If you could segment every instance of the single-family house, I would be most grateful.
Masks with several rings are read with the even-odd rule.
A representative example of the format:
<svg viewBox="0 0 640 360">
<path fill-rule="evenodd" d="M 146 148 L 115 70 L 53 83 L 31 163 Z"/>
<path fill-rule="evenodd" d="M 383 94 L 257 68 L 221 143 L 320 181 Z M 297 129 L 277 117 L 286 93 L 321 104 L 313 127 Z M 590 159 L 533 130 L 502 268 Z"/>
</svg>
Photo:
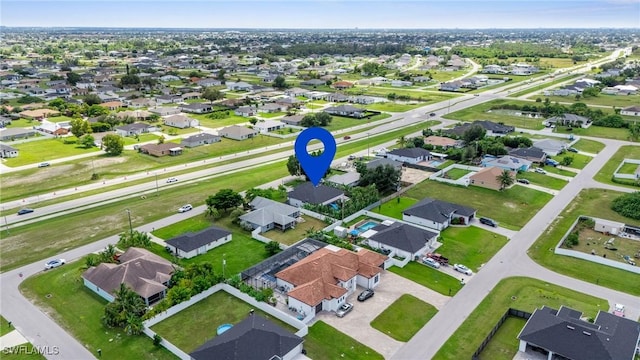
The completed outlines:
<svg viewBox="0 0 640 360">
<path fill-rule="evenodd" d="M 567 143 L 562 141 L 551 139 L 545 139 L 543 140 L 535 141 L 533 146 L 543 151 L 549 156 L 555 156 L 559 154 L 564 152 L 567 147 Z"/>
<path fill-rule="evenodd" d="M 400 222 L 396 222 L 387 220 L 377 225 L 360 235 L 365 237 L 368 245 L 374 248 L 389 252 L 388 256 L 394 256 L 414 259 L 420 256 L 429 250 L 435 243 L 438 233 Z"/>
<path fill-rule="evenodd" d="M 357 96 L 349 96 L 347 101 L 351 103 L 360 104 L 366 105 L 375 103 L 378 100 L 374 97 L 368 96 L 359 95 Z"/>
<path fill-rule="evenodd" d="M 243 140 L 247 139 L 252 138 L 258 135 L 258 133 L 256 130 L 247 128 L 247 127 L 236 125 L 231 125 L 233 126 L 226 127 L 222 129 L 218 132 L 220 136 L 231 139 L 238 140 Z"/>
<path fill-rule="evenodd" d="M 371 170 L 376 168 L 380 166 L 390 166 L 397 170 L 402 170 L 403 166 L 404 165 L 400 162 L 387 158 L 377 158 L 373 160 L 372 160 L 367 163 L 366 164 L 366 168 L 367 170 Z"/>
<path fill-rule="evenodd" d="M 558 116 L 553 117 L 546 119 L 546 123 L 550 124 L 554 124 L 566 126 L 581 127 L 586 127 L 591 121 L 589 118 L 573 114 L 564 113 L 566 114 Z"/>
<path fill-rule="evenodd" d="M 213 226 L 195 233 L 190 232 L 173 238 L 166 241 L 167 247 L 174 254 L 179 257 L 188 259 L 207 252 L 214 248 L 232 241 L 232 234 L 230 231 Z"/>
<path fill-rule="evenodd" d="M 354 86 L 354 84 L 350 82 L 346 81 L 338 81 L 331 84 L 331 88 L 332 87 L 338 90 L 342 90 L 350 88 Z"/>
<path fill-rule="evenodd" d="M 288 107 L 287 106 L 276 103 L 268 103 L 259 107 L 258 109 L 260 112 L 271 113 L 281 112 L 286 111 Z"/>
<path fill-rule="evenodd" d="M 51 122 L 45 119 L 43 119 L 39 124 L 35 126 L 35 129 L 45 133 L 57 136 L 65 135 L 69 133 L 71 129 L 71 126 L 69 122 Z"/>
<path fill-rule="evenodd" d="M 182 97 L 178 95 L 175 95 L 169 94 L 167 95 L 159 95 L 155 97 L 155 100 L 157 104 L 161 104 L 178 103 L 182 102 Z"/>
<path fill-rule="evenodd" d="M 115 116 L 120 119 L 131 118 L 138 120 L 142 120 L 151 118 L 153 114 L 151 112 L 144 110 L 134 110 L 130 111 L 124 111 L 116 113 Z M 154 127 L 153 126 L 154 130 L 148 130 L 151 131 L 156 131 L 158 130 Z"/>
<path fill-rule="evenodd" d="M 410 81 L 396 80 L 392 80 L 391 82 L 391 86 L 396 87 L 404 87 L 411 86 L 414 84 Z"/>
<path fill-rule="evenodd" d="M 257 109 L 256 107 L 248 106 L 241 106 L 234 111 L 234 114 L 239 116 L 248 117 L 257 115 Z"/>
<path fill-rule="evenodd" d="M 297 222 L 297 218 L 301 216 L 299 208 L 269 199 L 258 196 L 252 200 L 249 204 L 252 210 L 249 212 L 240 216 L 240 222 L 252 229 L 260 229 L 260 233 L 273 229 L 278 229 L 284 231 L 291 228 L 294 228 Z"/>
<path fill-rule="evenodd" d="M 543 308 L 535 309 L 518 335 L 520 352 L 533 351 L 544 354 L 548 359 L 587 360 L 632 360 L 636 355 L 640 334 L 640 324 L 633 320 L 600 310 L 592 322 L 583 320 L 583 314 L 579 311 L 563 306 L 557 310 L 543 305 Z"/>
<path fill-rule="evenodd" d="M 298 262 L 275 274 L 277 286 L 287 292 L 288 306 L 294 308 L 306 318 L 312 318 L 322 311 L 337 311 L 341 305 L 345 303 L 348 296 L 355 292 L 358 285 L 364 288 L 374 289 L 380 282 L 384 264 L 388 257 L 366 249 L 361 249 L 355 252 L 329 245 L 314 252 Z"/>
<path fill-rule="evenodd" d="M 512 171 L 526 171 L 532 166 L 532 162 L 524 159 L 507 155 L 499 157 L 497 157 L 490 155 L 485 155 L 482 159 L 481 163 L 483 167 L 496 167 L 507 170 Z"/>
<path fill-rule="evenodd" d="M 213 108 L 211 104 L 201 103 L 190 103 L 192 104 L 180 105 L 180 109 L 185 112 L 190 113 L 195 113 L 199 114 L 208 113 L 213 111 Z"/>
<path fill-rule="evenodd" d="M 354 171 L 350 171 L 352 172 L 347 172 L 343 174 L 338 174 L 334 175 L 327 179 L 327 182 L 337 185 L 343 186 L 347 186 L 351 187 L 355 186 L 359 183 L 360 177 L 360 173 Z"/>
<path fill-rule="evenodd" d="M 239 81 L 241 82 L 226 82 L 226 86 L 229 90 L 234 91 L 249 91 L 253 90 L 253 85 L 245 82 Z"/>
<path fill-rule="evenodd" d="M 218 86 L 222 84 L 222 81 L 218 79 L 208 78 L 203 78 L 205 79 L 201 79 L 196 82 L 197 84 L 198 85 L 203 87 Z"/>
<path fill-rule="evenodd" d="M 428 150 L 421 148 L 401 148 L 399 149 L 395 149 L 387 153 L 387 158 L 396 161 L 403 163 L 416 164 L 423 161 L 427 161 L 431 159 L 431 154 Z"/>
<path fill-rule="evenodd" d="M 540 70 L 535 66 L 524 63 L 517 63 L 512 65 L 511 66 L 511 74 L 516 75 L 531 75 L 536 73 Z"/>
<path fill-rule="evenodd" d="M 139 147 L 139 151 L 143 153 L 158 157 L 167 156 L 165 155 L 174 156 L 181 155 L 183 150 L 181 146 L 177 144 L 168 142 L 169 143 L 155 144 L 146 144 Z"/>
<path fill-rule="evenodd" d="M 173 115 L 166 117 L 163 121 L 165 125 L 182 129 L 186 128 L 195 127 L 199 125 L 199 121 L 197 119 L 191 118 L 185 115 L 179 114 L 175 114 L 177 115 Z"/>
<path fill-rule="evenodd" d="M 440 86 L 439 90 L 442 91 L 449 91 L 456 92 L 460 91 L 463 87 L 464 83 L 461 81 L 453 81 L 449 82 L 444 82 L 440 84 Z"/>
<path fill-rule="evenodd" d="M 128 104 L 129 107 L 136 108 L 148 107 L 149 106 L 156 105 L 156 103 L 154 100 L 146 98 L 138 98 L 129 100 L 124 101 Z M 172 109 L 170 108 L 164 108 L 167 109 Z"/>
<path fill-rule="evenodd" d="M 285 90 L 285 94 L 292 97 L 300 96 L 304 96 L 305 94 L 309 92 L 309 90 L 296 87 L 294 87 Z"/>
<path fill-rule="evenodd" d="M 13 128 L 8 128 L 0 131 L 0 141 L 12 141 L 18 139 L 27 138 L 35 135 L 37 133 L 33 129 Z"/>
<path fill-rule="evenodd" d="M 306 80 L 301 82 L 301 85 L 304 86 L 313 86 L 311 87 L 321 86 L 326 84 L 326 81 L 325 81 L 318 79 L 309 79 L 311 80 Z"/>
<path fill-rule="evenodd" d="M 456 223 L 468 225 L 475 216 L 477 210 L 472 208 L 431 198 L 425 198 L 403 211 L 403 220 L 407 222 L 423 226 L 439 231 L 446 229 L 451 223 Z"/>
<path fill-rule="evenodd" d="M 469 177 L 470 184 L 475 186 L 482 187 L 494 190 L 503 190 L 502 184 L 499 178 L 505 170 L 497 167 L 486 167 L 471 175 Z M 516 172 L 507 170 L 514 183 L 516 176 Z"/>
<path fill-rule="evenodd" d="M 462 148 L 464 143 L 462 140 L 458 140 L 446 137 L 431 135 L 424 139 L 425 144 L 428 144 L 436 147 L 440 147 L 444 149 L 455 148 Z"/>
<path fill-rule="evenodd" d="M 366 109 L 359 108 L 349 105 L 338 105 L 340 106 L 329 107 L 323 110 L 325 112 L 331 115 L 342 116 L 356 118 L 361 118 L 365 117 Z"/>
<path fill-rule="evenodd" d="M 148 110 L 150 112 L 157 115 L 162 116 L 167 116 L 179 114 L 182 113 L 180 109 L 176 107 L 155 107 L 157 108 L 152 108 Z"/>
<path fill-rule="evenodd" d="M 628 106 L 630 107 L 623 108 L 620 112 L 621 115 L 630 116 L 640 116 L 640 106 Z"/>
<path fill-rule="evenodd" d="M 60 111 L 48 109 L 38 109 L 34 110 L 26 110 L 19 113 L 21 117 L 29 119 L 42 120 L 48 117 L 57 116 L 61 113 L 58 112 Z"/>
<path fill-rule="evenodd" d="M 189 100 L 198 99 L 200 98 L 202 94 L 199 92 L 186 92 L 181 95 L 182 100 Z"/>
<path fill-rule="evenodd" d="M 483 127 L 486 131 L 486 135 L 493 136 L 498 136 L 505 135 L 514 131 L 516 127 L 497 123 L 491 121 L 483 120 L 473 121 L 472 125 L 479 125 Z"/>
<path fill-rule="evenodd" d="M 141 297 L 148 306 L 165 297 L 172 274 L 177 270 L 169 261 L 142 248 L 131 247 L 118 257 L 118 263 L 102 263 L 97 266 L 90 267 L 82 275 L 85 286 L 108 301 L 114 301 L 115 293 L 123 283 Z"/>
<path fill-rule="evenodd" d="M 265 120 L 259 121 L 254 125 L 254 129 L 260 132 L 261 133 L 266 133 L 274 131 L 276 131 L 285 127 L 285 124 L 279 121 L 266 119 L 268 120 Z"/>
<path fill-rule="evenodd" d="M 333 102 L 347 102 L 350 98 L 350 96 L 340 93 L 330 93 L 332 94 L 328 94 L 325 98 L 326 101 Z"/>
<path fill-rule="evenodd" d="M 516 148 L 509 151 L 509 156 L 516 157 L 530 161 L 536 164 L 542 164 L 545 162 L 547 155 L 544 151 L 536 147 L 530 147 L 526 148 Z"/>
<path fill-rule="evenodd" d="M 263 360 L 272 359 L 291 360 L 303 353 L 303 339 L 271 321 L 257 314 L 251 313 L 243 320 L 221 334 L 209 340 L 188 355 L 194 360 L 208 360 L 212 359 L 235 360 Z"/>
<path fill-rule="evenodd" d="M 304 117 L 304 115 L 289 115 L 281 118 L 280 121 L 285 124 L 290 125 L 296 126 L 300 126 L 300 123 Z"/>
<path fill-rule="evenodd" d="M 115 132 L 119 135 L 124 137 L 131 136 L 140 135 L 144 133 L 148 133 L 150 132 L 157 131 L 156 127 L 152 125 L 143 123 L 133 123 L 131 124 L 126 124 L 115 128 Z"/>
<path fill-rule="evenodd" d="M 181 145 L 188 148 L 191 148 L 208 144 L 211 144 L 222 141 L 221 140 L 220 136 L 207 133 L 200 133 L 188 137 L 181 140 Z"/>
<path fill-rule="evenodd" d="M 4 144 L 0 144 L 0 158 L 14 158 L 18 156 L 18 150 L 8 145 Z"/>
<path fill-rule="evenodd" d="M 305 204 L 322 205 L 328 205 L 340 200 L 344 200 L 344 192 L 338 189 L 321 184 L 316 187 L 310 182 L 305 182 L 295 187 L 294 190 L 288 193 L 288 203 L 293 206 L 301 207 Z"/>
<path fill-rule="evenodd" d="M 111 102 L 106 102 L 99 104 L 99 105 L 108 109 L 109 110 L 114 111 L 122 107 L 123 105 L 124 104 L 120 101 L 109 101 Z"/>
</svg>

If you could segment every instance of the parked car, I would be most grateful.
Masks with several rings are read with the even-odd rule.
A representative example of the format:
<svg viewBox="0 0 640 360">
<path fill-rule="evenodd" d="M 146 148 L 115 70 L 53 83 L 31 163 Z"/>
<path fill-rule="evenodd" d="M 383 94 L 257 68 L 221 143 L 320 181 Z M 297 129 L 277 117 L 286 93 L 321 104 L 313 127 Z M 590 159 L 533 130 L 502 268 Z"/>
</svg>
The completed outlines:
<svg viewBox="0 0 640 360">
<path fill-rule="evenodd" d="M 479 218 L 480 223 L 490 226 L 495 227 L 499 226 L 498 225 L 498 224 L 495 220 L 488 218 L 484 217 L 480 217 L 482 218 Z"/>
<path fill-rule="evenodd" d="M 178 180 L 178 179 L 174 177 L 171 177 L 167 179 L 166 182 L 166 183 L 170 183 L 177 182 Z"/>
<path fill-rule="evenodd" d="M 542 174 L 546 174 L 546 171 L 544 169 L 540 168 L 536 168 L 535 171 L 537 173 Z"/>
<path fill-rule="evenodd" d="M 545 164 L 548 165 L 553 166 L 555 167 L 559 165 L 559 162 L 553 159 L 549 159 L 549 158 L 545 160 Z"/>
<path fill-rule="evenodd" d="M 362 302 L 374 296 L 374 291 L 371 289 L 366 289 L 360 294 L 359 295 L 357 299 L 358 299 L 358 301 Z"/>
<path fill-rule="evenodd" d="M 47 262 L 44 269 L 47 270 L 55 268 L 61 266 L 66 263 L 66 260 L 64 259 L 55 259 Z"/>
<path fill-rule="evenodd" d="M 352 138 L 349 136 L 344 136 L 343 140 L 344 139 L 345 140 L 349 140 Z"/>
<path fill-rule="evenodd" d="M 192 210 L 193 208 L 191 204 L 186 204 L 178 209 L 178 212 L 181 213 L 183 213 Z"/>
<path fill-rule="evenodd" d="M 468 268 L 464 265 L 460 264 L 455 264 L 454 266 L 454 270 L 455 270 L 469 276 L 473 275 L 473 272 Z"/>
<path fill-rule="evenodd" d="M 427 265 L 436 269 L 437 269 L 440 267 L 440 263 L 437 261 L 431 258 L 427 257 L 423 257 L 422 262 Z"/>
<path fill-rule="evenodd" d="M 336 316 L 339 317 L 343 317 L 353 309 L 353 304 L 349 303 L 344 303 L 336 312 Z"/>
<path fill-rule="evenodd" d="M 517 182 L 520 183 L 528 185 L 530 184 L 530 181 L 526 179 L 517 179 Z"/>
<path fill-rule="evenodd" d="M 348 158 L 348 160 L 354 160 L 357 158 L 353 155 L 350 155 Z"/>
<path fill-rule="evenodd" d="M 430 258 L 434 260 L 443 266 L 448 266 L 449 262 L 449 259 L 445 257 L 440 254 L 436 253 L 428 253 L 426 258 Z"/>
<path fill-rule="evenodd" d="M 576 148 L 570 147 L 566 149 L 568 150 L 567 151 L 575 153 L 578 153 L 578 150 Z"/>
<path fill-rule="evenodd" d="M 429 114 L 431 117 L 436 116 L 436 113 L 431 113 Z"/>
<path fill-rule="evenodd" d="M 40 168 L 46 167 L 50 166 L 50 163 L 46 162 L 42 162 L 44 163 L 41 163 L 37 166 Z"/>
<path fill-rule="evenodd" d="M 24 209 L 22 209 L 17 212 L 17 215 L 22 215 L 30 213 L 33 213 L 34 211 L 34 209 L 26 208 Z"/>
<path fill-rule="evenodd" d="M 614 315 L 622 317 L 625 317 L 625 306 L 621 304 L 615 304 L 615 306 L 613 312 Z"/>
</svg>

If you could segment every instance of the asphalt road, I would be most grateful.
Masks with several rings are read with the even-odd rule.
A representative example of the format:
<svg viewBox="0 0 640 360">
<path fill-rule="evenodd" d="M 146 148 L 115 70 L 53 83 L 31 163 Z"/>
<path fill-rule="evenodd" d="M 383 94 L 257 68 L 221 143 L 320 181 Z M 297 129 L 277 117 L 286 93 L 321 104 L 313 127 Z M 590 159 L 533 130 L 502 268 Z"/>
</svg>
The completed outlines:
<svg viewBox="0 0 640 360">
<path fill-rule="evenodd" d="M 637 297 L 615 291 L 557 274 L 534 263 L 523 250 L 528 248 L 549 224 L 582 188 L 598 186 L 591 178 L 624 142 L 597 139 L 606 144 L 605 149 L 592 160 L 579 175 L 556 196 L 519 232 L 494 257 L 428 324 L 394 355 L 392 359 L 430 359 L 468 315 L 501 278 L 516 275 L 529 276 L 604 298 L 610 301 L 628 304 L 629 317 L 637 317 L 640 311 Z M 39 309 L 20 294 L 18 287 L 23 279 L 42 271 L 44 265 L 43 261 L 0 274 L 0 312 L 35 346 L 59 347 L 60 353 L 46 355 L 50 359 L 88 359 L 96 357 Z M 404 118 L 403 123 L 389 125 L 398 127 L 425 120 L 425 111 L 436 112 L 441 116 L 445 110 L 455 111 L 500 97 L 498 89 L 476 97 L 465 96 L 448 107 L 446 102 L 395 115 L 397 119 Z M 117 237 L 113 236 L 63 253 L 58 256 L 70 261 L 100 250 L 109 244 L 117 242 Z M 137 228 L 142 232 L 166 226 L 189 217 L 199 215 L 204 209 L 203 205 L 187 213 L 177 214 Z M 516 91 L 535 85 L 525 85 L 509 90 Z M 442 106 L 440 111 L 427 110 L 438 106 Z"/>
</svg>

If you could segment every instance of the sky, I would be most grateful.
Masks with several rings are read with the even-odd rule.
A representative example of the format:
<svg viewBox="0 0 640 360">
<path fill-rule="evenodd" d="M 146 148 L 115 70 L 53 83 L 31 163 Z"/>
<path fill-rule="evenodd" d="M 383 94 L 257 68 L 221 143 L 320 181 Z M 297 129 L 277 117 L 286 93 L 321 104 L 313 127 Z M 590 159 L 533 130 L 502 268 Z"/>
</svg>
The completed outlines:
<svg viewBox="0 0 640 360">
<path fill-rule="evenodd" d="M 161 0 L 136 0 L 126 1 L 92 0 L 60 1 L 56 0 L 3 0 L 0 4 L 0 25 L 11 27 L 140 27 L 167 28 L 312 28 L 351 29 L 355 28 L 398 29 L 433 29 L 532 28 L 640 28 L 640 0 L 461 0 L 419 0 L 399 1 L 377 0 L 288 0 L 282 1 L 260 0 L 201 0 L 197 1 Z"/>
</svg>

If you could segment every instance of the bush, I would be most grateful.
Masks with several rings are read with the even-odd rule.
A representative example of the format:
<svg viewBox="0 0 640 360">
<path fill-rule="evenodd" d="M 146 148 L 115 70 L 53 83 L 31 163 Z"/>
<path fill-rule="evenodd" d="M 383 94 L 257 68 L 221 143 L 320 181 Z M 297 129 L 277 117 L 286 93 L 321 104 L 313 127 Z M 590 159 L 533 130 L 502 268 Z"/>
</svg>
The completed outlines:
<svg viewBox="0 0 640 360">
<path fill-rule="evenodd" d="M 574 246 L 579 244 L 579 233 L 574 231 L 575 232 L 570 233 L 568 237 L 565 239 L 564 244 L 567 248 L 571 248 Z"/>
<path fill-rule="evenodd" d="M 636 192 L 632 193 L 626 194 L 615 199 L 612 203 L 611 209 L 615 211 L 621 215 L 633 219 L 640 220 L 640 192 Z"/>
<path fill-rule="evenodd" d="M 156 333 L 153 337 L 153 344 L 156 346 L 160 346 L 162 339 L 162 337 L 157 334 Z"/>
</svg>

